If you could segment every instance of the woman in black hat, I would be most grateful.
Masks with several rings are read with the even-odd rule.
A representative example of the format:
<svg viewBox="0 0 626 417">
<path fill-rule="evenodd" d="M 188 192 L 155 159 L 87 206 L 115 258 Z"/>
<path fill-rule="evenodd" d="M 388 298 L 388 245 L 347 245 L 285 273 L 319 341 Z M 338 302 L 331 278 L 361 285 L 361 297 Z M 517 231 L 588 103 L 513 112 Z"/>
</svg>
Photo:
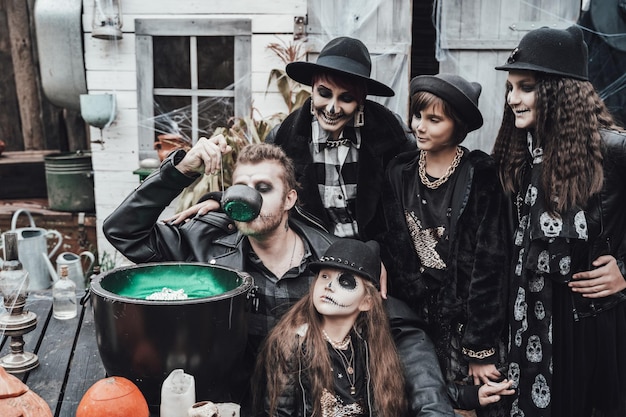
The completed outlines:
<svg viewBox="0 0 626 417">
<path fill-rule="evenodd" d="M 456 75 L 441 74 L 417 76 L 411 82 L 411 99 L 412 127 L 419 149 L 399 155 L 389 164 L 387 188 L 392 192 L 385 202 L 385 215 L 391 229 L 382 244 L 385 254 L 382 259 L 389 271 L 390 293 L 406 301 L 419 316 L 435 345 L 443 373 L 448 382 L 475 385 L 474 392 L 478 391 L 478 386 L 505 378 L 496 367 L 502 363 L 505 350 L 502 336 L 505 325 L 506 287 L 508 266 L 506 247 L 507 239 L 501 213 L 504 200 L 492 158 L 480 150 L 470 151 L 460 145 L 468 133 L 482 127 L 483 119 L 477 105 L 482 86 Z M 470 409 L 480 406 L 474 395 L 474 401 L 458 405 Z"/>
<path fill-rule="evenodd" d="M 312 96 L 302 107 L 289 115 L 284 122 L 269 135 L 266 141 L 280 146 L 294 162 L 298 180 L 302 188 L 299 194 L 299 208 L 318 219 L 325 228 L 337 236 L 358 238 L 362 240 L 373 239 L 386 231 L 380 210 L 381 204 L 381 190 L 385 168 L 390 159 L 399 153 L 415 148 L 415 140 L 397 116 L 380 104 L 366 99 L 367 95 L 388 97 L 394 95 L 393 91 L 384 84 L 370 78 L 371 66 L 369 51 L 361 41 L 347 37 L 341 37 L 332 40 L 323 48 L 316 62 L 295 62 L 287 65 L 286 72 L 294 80 L 312 87 Z"/>
<path fill-rule="evenodd" d="M 524 36 L 505 64 L 495 69 L 508 71 L 504 116 L 493 151 L 503 186 L 513 202 L 514 241 L 510 296 L 510 376 L 514 381 L 519 395 L 513 404 L 512 415 L 539 416 L 626 416 L 626 269 L 624 264 L 626 253 L 626 135 L 615 123 L 587 77 L 587 49 L 581 30 L 577 27 L 560 30 L 544 27 L 532 31 Z"/>
</svg>

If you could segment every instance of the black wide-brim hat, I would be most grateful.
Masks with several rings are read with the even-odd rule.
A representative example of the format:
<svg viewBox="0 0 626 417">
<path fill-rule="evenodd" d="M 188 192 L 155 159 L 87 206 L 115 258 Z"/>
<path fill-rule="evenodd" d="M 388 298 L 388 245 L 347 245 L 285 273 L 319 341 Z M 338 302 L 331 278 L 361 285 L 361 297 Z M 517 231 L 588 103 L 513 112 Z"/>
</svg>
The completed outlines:
<svg viewBox="0 0 626 417">
<path fill-rule="evenodd" d="M 289 77 L 302 84 L 312 86 L 312 79 L 315 74 L 322 73 L 334 74 L 349 78 L 355 78 L 365 81 L 367 89 L 367 94 L 377 96 L 390 97 L 395 95 L 394 91 L 384 84 L 371 78 L 371 59 L 367 47 L 357 39 L 346 37 L 340 37 L 332 40 L 323 47 L 315 63 L 299 61 L 287 64 L 286 71 Z"/>
<path fill-rule="evenodd" d="M 343 238 L 332 243 L 318 261 L 309 263 L 309 269 L 316 274 L 323 268 L 339 269 L 340 270 L 350 272 L 367 279 L 373 283 L 377 289 L 380 289 L 380 276 L 381 270 L 380 247 L 376 241 L 363 242 L 355 239 Z"/>
<path fill-rule="evenodd" d="M 412 78 L 410 85 L 410 90 L 411 98 L 416 92 L 423 91 L 428 92 L 437 96 L 445 101 L 456 111 L 459 116 L 468 126 L 468 132 L 478 129 L 483 125 L 483 118 L 478 106 L 478 100 L 482 90 L 482 86 L 478 83 L 474 82 L 470 82 L 460 76 L 452 74 L 438 74 L 436 75 L 422 75 Z"/>
<path fill-rule="evenodd" d="M 494 68 L 503 71 L 521 70 L 534 71 L 587 81 L 588 77 L 588 50 L 583 38 L 582 30 L 576 26 L 572 26 L 564 30 L 542 27 L 531 31 L 522 37 L 518 46 L 511 53 L 506 64 Z"/>
</svg>

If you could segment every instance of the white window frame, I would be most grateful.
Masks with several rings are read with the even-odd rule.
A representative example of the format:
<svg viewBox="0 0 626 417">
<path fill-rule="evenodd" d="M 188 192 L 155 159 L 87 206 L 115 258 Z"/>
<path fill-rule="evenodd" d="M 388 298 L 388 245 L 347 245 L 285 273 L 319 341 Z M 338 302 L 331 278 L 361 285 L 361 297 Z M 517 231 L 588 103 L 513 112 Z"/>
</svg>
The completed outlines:
<svg viewBox="0 0 626 417">
<path fill-rule="evenodd" d="M 138 123 L 139 159 L 156 157 L 154 146 L 155 136 L 154 115 L 154 95 L 186 96 L 191 98 L 192 140 L 195 144 L 198 138 L 198 103 L 200 97 L 234 97 L 234 117 L 249 117 L 251 106 L 251 38 L 252 32 L 250 19 L 215 18 L 174 18 L 170 19 L 156 18 L 152 19 L 135 19 Z M 198 89 L 196 41 L 198 37 L 208 37 L 211 36 L 234 36 L 234 90 Z M 190 38 L 190 48 L 191 88 L 187 89 L 164 88 L 154 89 L 153 36 L 173 36 Z"/>
</svg>

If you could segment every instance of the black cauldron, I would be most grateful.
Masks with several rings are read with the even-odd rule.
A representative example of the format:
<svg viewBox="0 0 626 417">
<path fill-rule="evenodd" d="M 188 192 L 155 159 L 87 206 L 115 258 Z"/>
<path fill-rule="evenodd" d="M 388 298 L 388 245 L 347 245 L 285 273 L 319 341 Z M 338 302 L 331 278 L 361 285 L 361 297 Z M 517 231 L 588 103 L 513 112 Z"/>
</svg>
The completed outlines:
<svg viewBox="0 0 626 417">
<path fill-rule="evenodd" d="M 181 369 L 195 378 L 197 400 L 208 400 L 216 402 L 237 401 L 233 394 L 241 391 L 241 382 L 237 380 L 247 340 L 247 315 L 253 280 L 250 275 L 227 268 L 199 263 L 156 263 L 117 268 L 95 277 L 91 284 L 91 299 L 93 307 L 98 349 L 105 369 L 109 376 L 123 376 L 134 382 L 143 393 L 151 408 L 159 406 L 161 385 L 172 370 Z M 190 298 L 182 300 L 147 300 L 145 294 L 163 289 L 184 289 Z"/>
</svg>

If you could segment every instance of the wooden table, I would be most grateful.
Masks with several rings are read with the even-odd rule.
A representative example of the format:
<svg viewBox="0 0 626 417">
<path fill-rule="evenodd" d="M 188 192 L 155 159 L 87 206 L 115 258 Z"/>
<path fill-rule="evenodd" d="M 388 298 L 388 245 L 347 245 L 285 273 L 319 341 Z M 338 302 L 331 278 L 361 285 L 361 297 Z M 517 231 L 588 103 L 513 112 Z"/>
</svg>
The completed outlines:
<svg viewBox="0 0 626 417">
<path fill-rule="evenodd" d="M 55 417 L 64 417 L 75 416 L 76 410 L 81 399 L 89 387 L 98 380 L 107 376 L 98 353 L 92 307 L 90 301 L 84 306 L 79 306 L 78 317 L 67 320 L 58 320 L 52 317 L 52 303 L 51 290 L 31 293 L 27 299 L 26 309 L 36 313 L 38 322 L 34 330 L 24 335 L 25 344 L 24 350 L 38 355 L 40 365 L 31 371 L 14 375 L 19 378 L 48 403 Z M 9 337 L 2 336 L 0 347 L 0 357 L 9 353 Z"/>
</svg>

